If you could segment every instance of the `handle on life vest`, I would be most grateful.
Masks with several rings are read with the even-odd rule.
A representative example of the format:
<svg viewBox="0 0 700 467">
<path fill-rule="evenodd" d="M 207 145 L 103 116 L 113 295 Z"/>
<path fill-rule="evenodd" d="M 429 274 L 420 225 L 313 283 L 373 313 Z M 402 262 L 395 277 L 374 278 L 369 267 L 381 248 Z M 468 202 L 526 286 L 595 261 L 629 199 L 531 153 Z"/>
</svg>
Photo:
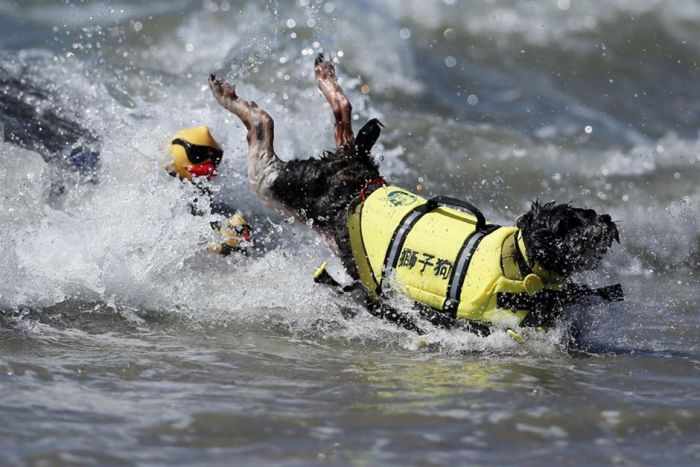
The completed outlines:
<svg viewBox="0 0 700 467">
<path fill-rule="evenodd" d="M 484 230 L 486 226 L 486 221 L 484 216 L 479 209 L 470 203 L 469 202 L 454 198 L 442 196 L 438 196 L 430 199 L 427 203 L 430 205 L 429 210 L 435 209 L 440 205 L 444 205 L 452 207 L 459 207 L 467 210 L 475 216 L 477 220 L 476 227 L 477 231 Z"/>
</svg>

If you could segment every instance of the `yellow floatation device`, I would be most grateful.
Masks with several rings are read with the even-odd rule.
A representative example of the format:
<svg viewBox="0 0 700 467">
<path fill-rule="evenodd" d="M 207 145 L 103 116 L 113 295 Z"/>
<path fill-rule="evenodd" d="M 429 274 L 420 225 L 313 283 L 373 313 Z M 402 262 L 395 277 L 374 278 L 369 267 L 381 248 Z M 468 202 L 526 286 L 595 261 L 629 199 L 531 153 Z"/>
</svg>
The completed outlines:
<svg viewBox="0 0 700 467">
<path fill-rule="evenodd" d="M 500 322 L 511 328 L 519 325 L 531 309 L 521 297 L 531 297 L 544 290 L 561 291 L 565 285 L 563 279 L 537 266 L 528 267 L 525 246 L 517 228 L 487 224 L 481 212 L 469 203 L 451 198 L 439 197 L 428 200 L 396 186 L 386 186 L 377 189 L 363 201 L 359 196 L 349 206 L 348 225 L 353 255 L 360 279 L 370 298 L 378 299 L 387 288 L 387 284 L 403 292 L 414 300 L 433 309 L 443 311 L 454 317 L 488 325 Z M 520 300 L 506 302 L 514 297 Z"/>
<path fill-rule="evenodd" d="M 184 179 L 192 180 L 196 176 L 203 176 L 209 179 L 215 175 L 215 171 L 223 156 L 223 151 L 211 134 L 210 129 L 206 126 L 198 126 L 182 130 L 174 134 L 168 147 L 172 160 L 168 170 Z"/>
<path fill-rule="evenodd" d="M 227 255 L 234 251 L 247 251 L 246 249 L 253 245 L 251 234 L 251 227 L 240 212 L 236 211 L 236 213 L 228 218 L 222 223 L 215 223 L 211 226 L 222 236 L 222 241 L 217 243 L 213 242 L 208 245 L 209 250 L 222 255 Z"/>
</svg>

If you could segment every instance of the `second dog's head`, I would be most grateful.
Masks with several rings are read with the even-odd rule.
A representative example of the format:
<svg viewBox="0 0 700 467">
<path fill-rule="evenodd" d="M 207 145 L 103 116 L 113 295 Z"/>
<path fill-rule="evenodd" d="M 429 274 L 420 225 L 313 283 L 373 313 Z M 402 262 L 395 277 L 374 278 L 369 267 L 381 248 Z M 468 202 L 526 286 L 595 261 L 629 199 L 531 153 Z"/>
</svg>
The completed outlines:
<svg viewBox="0 0 700 467">
<path fill-rule="evenodd" d="M 563 276 L 569 276 L 573 273 L 597 268 L 602 258 L 615 240 L 619 243 L 619 233 L 616 225 L 608 214 L 599 215 L 592 209 L 575 208 L 568 204 L 557 204 L 553 202 L 542 204 L 535 200 L 530 210 L 518 219 L 517 226 L 520 230 L 526 247 L 528 259 L 531 265 L 539 264 L 547 270 Z"/>
</svg>

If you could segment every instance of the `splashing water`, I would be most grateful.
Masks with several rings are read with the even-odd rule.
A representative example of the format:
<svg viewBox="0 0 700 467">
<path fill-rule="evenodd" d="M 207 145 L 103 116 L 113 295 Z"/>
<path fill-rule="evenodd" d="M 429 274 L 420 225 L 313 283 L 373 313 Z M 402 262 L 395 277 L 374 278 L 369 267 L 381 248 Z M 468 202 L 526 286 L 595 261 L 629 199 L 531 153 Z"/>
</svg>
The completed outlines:
<svg viewBox="0 0 700 467">
<path fill-rule="evenodd" d="M 678 445 L 665 461 L 681 464 L 698 457 L 698 332 L 699 184 L 697 70 L 700 12 L 695 2 L 596 2 L 314 1 L 37 2 L 0 2 L 0 23 L 7 32 L 0 40 L 3 69 L 51 95 L 44 109 L 27 94 L 17 98 L 86 130 L 85 139 L 69 140 L 65 150 L 25 149 L 8 140 L 0 143 L 0 254 L 3 355 L 0 359 L 4 450 L 8 462 L 119 463 L 158 462 L 215 463 L 235 456 L 247 463 L 464 463 L 575 461 L 657 463 L 659 445 Z M 598 271 L 582 278 L 592 284 L 622 281 L 629 299 L 623 304 L 593 304 L 570 311 L 581 330 L 582 355 L 566 352 L 567 326 L 528 335 L 521 345 L 500 331 L 484 339 L 461 331 L 434 330 L 421 338 L 366 315 L 358 304 L 312 284 L 312 272 L 330 254 L 313 234 L 262 208 L 249 191 L 246 178 L 246 144 L 243 126 L 214 103 L 205 80 L 213 71 L 237 83 L 239 95 L 254 100 L 275 118 L 276 150 L 282 159 L 313 156 L 332 146 L 332 115 L 313 81 L 313 58 L 319 51 L 334 59 L 355 112 L 355 128 L 377 116 L 387 127 L 375 151 L 387 178 L 409 188 L 470 199 L 494 221 L 511 225 L 535 198 L 571 201 L 610 213 L 620 227 L 622 240 Z M 191 216 L 193 189 L 166 174 L 167 141 L 178 129 L 207 124 L 226 152 L 213 188 L 218 199 L 242 210 L 254 226 L 257 250 L 251 257 L 215 257 L 205 251 L 215 215 Z M 71 168 L 70 150 L 98 144 L 100 161 L 86 174 Z M 330 261 L 333 274 L 344 277 L 338 260 Z"/>
</svg>

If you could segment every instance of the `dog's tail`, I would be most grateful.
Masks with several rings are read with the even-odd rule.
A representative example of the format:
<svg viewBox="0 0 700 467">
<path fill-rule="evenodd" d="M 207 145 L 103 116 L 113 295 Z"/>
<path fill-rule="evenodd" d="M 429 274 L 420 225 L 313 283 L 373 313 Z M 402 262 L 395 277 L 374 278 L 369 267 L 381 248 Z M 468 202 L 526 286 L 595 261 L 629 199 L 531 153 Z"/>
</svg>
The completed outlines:
<svg viewBox="0 0 700 467">
<path fill-rule="evenodd" d="M 384 126 L 378 119 L 374 118 L 366 123 L 359 131 L 355 139 L 355 151 L 358 156 L 365 157 L 369 155 L 372 148 L 376 142 L 381 132 L 381 130 Z"/>
</svg>

